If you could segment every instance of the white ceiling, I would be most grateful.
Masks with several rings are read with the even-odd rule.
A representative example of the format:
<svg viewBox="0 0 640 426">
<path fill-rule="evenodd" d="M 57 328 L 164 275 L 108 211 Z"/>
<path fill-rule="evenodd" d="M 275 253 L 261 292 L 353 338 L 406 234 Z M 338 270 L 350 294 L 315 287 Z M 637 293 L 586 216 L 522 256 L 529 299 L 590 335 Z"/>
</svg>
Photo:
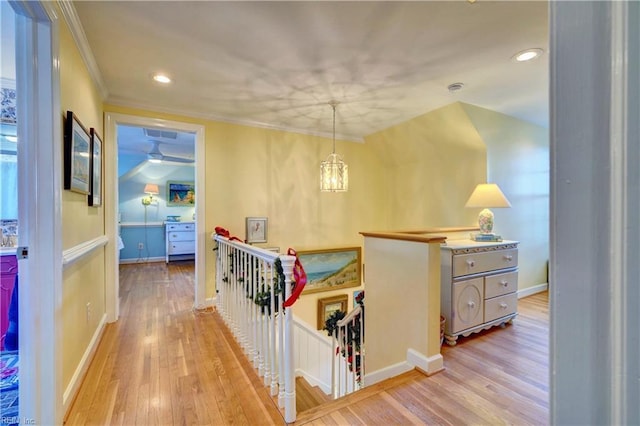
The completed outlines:
<svg viewBox="0 0 640 426">
<path fill-rule="evenodd" d="M 462 101 L 503 113 L 543 126 L 548 127 L 548 45 L 547 2 L 504 1 L 498 2 L 479 0 L 473 4 L 462 0 L 439 2 L 429 1 L 349 2 L 303 1 L 298 2 L 190 1 L 137 2 L 133 1 L 80 1 L 74 3 L 94 56 L 110 102 L 248 124 L 329 135 L 332 129 L 330 99 L 338 100 L 336 130 L 339 138 L 359 140 L 368 135 L 456 101 Z M 546 50 L 541 58 L 527 63 L 517 63 L 510 58 L 517 52 L 534 46 Z M 175 81 L 168 87 L 151 81 L 150 75 L 157 71 L 168 73 Z M 450 93 L 446 87 L 455 81 L 466 84 L 460 92 Z"/>
<path fill-rule="evenodd" d="M 195 134 L 183 132 L 166 131 L 166 129 L 159 130 L 152 127 L 150 130 L 156 133 L 148 134 L 143 127 L 120 125 L 117 130 L 118 134 L 118 154 L 137 156 L 141 161 L 147 159 L 147 156 L 153 149 L 156 143 L 160 152 L 166 156 L 176 157 L 186 159 L 195 160 Z M 155 134 L 161 130 L 162 134 Z"/>
</svg>

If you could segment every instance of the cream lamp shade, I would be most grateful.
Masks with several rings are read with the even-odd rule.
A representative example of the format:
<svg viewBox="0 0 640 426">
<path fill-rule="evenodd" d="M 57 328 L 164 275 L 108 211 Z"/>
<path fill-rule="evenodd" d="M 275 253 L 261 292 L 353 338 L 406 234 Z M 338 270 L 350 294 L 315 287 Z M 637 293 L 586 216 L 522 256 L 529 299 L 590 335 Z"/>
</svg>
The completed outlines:
<svg viewBox="0 0 640 426">
<path fill-rule="evenodd" d="M 512 206 L 497 184 L 493 183 L 487 183 L 485 184 L 478 184 L 464 206 L 468 208 L 478 207 L 483 208 L 479 215 L 478 222 L 482 234 L 491 234 L 493 230 L 494 220 L 494 215 L 489 208 L 506 208 Z"/>
<path fill-rule="evenodd" d="M 149 196 L 147 196 L 142 198 L 142 203 L 145 207 L 149 205 L 153 202 L 153 195 L 158 194 L 159 194 L 159 189 L 157 184 L 146 184 L 143 192 Z"/>
<path fill-rule="evenodd" d="M 144 193 L 151 195 L 155 194 L 159 194 L 159 189 L 157 184 L 146 184 L 144 188 Z"/>
</svg>

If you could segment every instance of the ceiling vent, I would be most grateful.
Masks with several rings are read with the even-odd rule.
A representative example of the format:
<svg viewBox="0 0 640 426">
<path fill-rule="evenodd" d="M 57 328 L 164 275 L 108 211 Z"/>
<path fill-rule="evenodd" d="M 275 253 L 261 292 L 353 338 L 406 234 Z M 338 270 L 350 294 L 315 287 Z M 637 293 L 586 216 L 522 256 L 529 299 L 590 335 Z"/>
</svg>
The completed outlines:
<svg viewBox="0 0 640 426">
<path fill-rule="evenodd" d="M 168 131 L 155 129 L 143 128 L 145 136 L 153 138 L 176 139 L 177 139 L 177 132 L 175 131 Z"/>
</svg>

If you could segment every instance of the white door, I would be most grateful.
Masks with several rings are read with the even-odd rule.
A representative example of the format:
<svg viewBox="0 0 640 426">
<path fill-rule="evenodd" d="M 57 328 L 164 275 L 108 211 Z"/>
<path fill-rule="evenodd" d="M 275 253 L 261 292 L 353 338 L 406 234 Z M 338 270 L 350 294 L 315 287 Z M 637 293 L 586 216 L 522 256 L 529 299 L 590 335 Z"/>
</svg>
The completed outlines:
<svg viewBox="0 0 640 426">
<path fill-rule="evenodd" d="M 49 2 L 13 1 L 9 3 L 15 12 L 15 55 L 17 111 L 18 165 L 18 246 L 25 248 L 17 251 L 25 256 L 19 262 L 19 281 L 20 419 L 38 424 L 62 424 L 61 367 L 57 317 L 61 303 L 62 273 L 60 176 L 61 166 L 61 129 L 59 91 L 57 22 L 55 5 Z"/>
</svg>

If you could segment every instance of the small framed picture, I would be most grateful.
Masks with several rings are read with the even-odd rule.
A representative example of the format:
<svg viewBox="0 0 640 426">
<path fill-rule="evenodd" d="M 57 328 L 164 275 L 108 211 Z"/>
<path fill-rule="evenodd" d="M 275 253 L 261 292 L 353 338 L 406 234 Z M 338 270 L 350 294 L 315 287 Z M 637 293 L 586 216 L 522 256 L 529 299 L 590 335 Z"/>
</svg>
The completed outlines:
<svg viewBox="0 0 640 426">
<path fill-rule="evenodd" d="M 317 329 L 322 330 L 325 326 L 326 320 L 332 314 L 337 311 L 341 311 L 347 313 L 348 299 L 348 294 L 339 295 L 325 298 L 318 298 L 317 321 Z"/>
<path fill-rule="evenodd" d="M 167 199 L 167 206 L 176 207 L 185 206 L 187 207 L 194 206 L 196 201 L 195 194 L 195 184 L 191 181 L 166 181 Z"/>
<path fill-rule="evenodd" d="M 91 142 L 89 133 L 72 111 L 67 111 L 66 119 L 64 127 L 64 189 L 87 195 L 90 195 L 90 184 Z"/>
<path fill-rule="evenodd" d="M 351 287 L 358 287 L 362 284 L 361 279 L 361 247 L 353 246 L 355 247 L 330 248 L 314 250 L 298 251 L 298 257 L 302 265 L 308 276 L 308 280 L 304 290 L 304 294 L 327 291 Z"/>
<path fill-rule="evenodd" d="M 97 207 L 102 205 L 102 166 L 103 162 L 102 147 L 102 141 L 95 128 L 90 128 L 91 144 L 91 153 L 90 193 L 88 196 L 88 205 L 91 206 Z"/>
<path fill-rule="evenodd" d="M 253 243 L 267 243 L 267 233 L 268 221 L 266 217 L 246 217 L 246 242 L 250 244 Z"/>
<path fill-rule="evenodd" d="M 353 306 L 354 308 L 357 307 L 358 303 L 358 298 L 364 296 L 364 290 L 357 290 L 353 292 Z"/>
</svg>

